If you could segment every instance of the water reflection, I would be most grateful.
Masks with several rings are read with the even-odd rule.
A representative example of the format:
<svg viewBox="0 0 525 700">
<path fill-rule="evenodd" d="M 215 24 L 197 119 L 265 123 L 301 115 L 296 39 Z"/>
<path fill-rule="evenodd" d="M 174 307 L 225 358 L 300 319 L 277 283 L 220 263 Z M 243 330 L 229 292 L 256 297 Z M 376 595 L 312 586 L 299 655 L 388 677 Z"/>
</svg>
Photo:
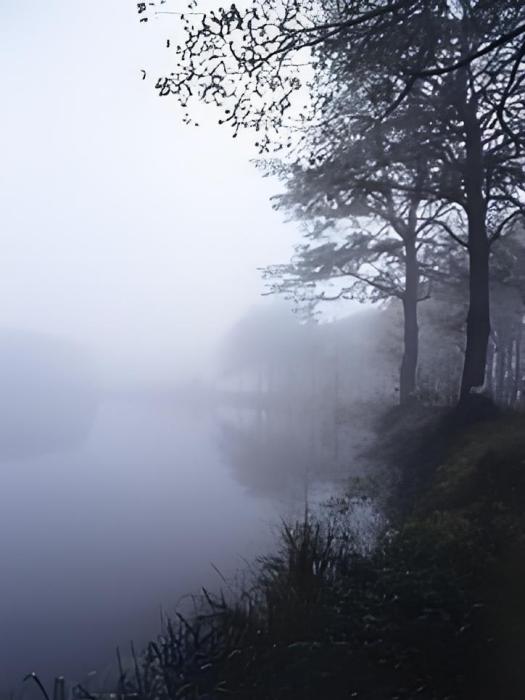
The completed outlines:
<svg viewBox="0 0 525 700">
<path fill-rule="evenodd" d="M 170 610 L 183 593 L 221 585 L 211 563 L 227 574 L 270 546 L 278 517 L 301 515 L 306 493 L 310 499 L 320 498 L 346 464 L 341 445 L 345 431 L 329 431 L 329 422 L 307 408 L 255 410 L 215 401 L 189 405 L 139 393 L 111 397 L 99 391 L 75 351 L 54 341 L 31 339 L 32 353 L 19 338 L 0 344 L 1 374 L 4 390 L 0 403 L 0 551 L 2 558 L 0 588 L 0 693 L 19 688 L 23 674 L 35 670 L 48 680 L 58 672 L 82 682 L 94 668 L 103 682 L 106 667 L 113 663 L 115 646 L 135 639 L 138 646 L 158 631 L 160 607 Z"/>
<path fill-rule="evenodd" d="M 113 400 L 102 402 L 91 430 L 83 441 L 56 452 L 4 460 L 0 474 L 0 550 L 2 557 L 0 580 L 0 690 L 14 689 L 25 672 L 37 669 L 45 678 L 59 672 L 81 680 L 93 667 L 100 673 L 113 658 L 115 646 L 133 639 L 139 644 L 157 632 L 160 606 L 170 609 L 182 594 L 219 583 L 211 564 L 230 572 L 267 545 L 277 513 L 272 501 L 251 498 L 232 478 L 215 444 L 213 423 L 203 414 L 198 420 L 139 403 Z"/>
<path fill-rule="evenodd" d="M 340 406 L 320 404 L 309 401 L 298 402 L 294 411 L 275 400 L 270 408 L 238 406 L 222 407 L 219 413 L 219 445 L 236 481 L 244 486 L 255 495 L 276 498 L 315 499 L 318 493 L 331 493 L 336 485 L 344 484 L 352 476 L 359 476 L 367 465 L 362 457 L 371 437 L 369 417 L 363 421 L 364 407 L 355 407 L 345 413 Z"/>
</svg>

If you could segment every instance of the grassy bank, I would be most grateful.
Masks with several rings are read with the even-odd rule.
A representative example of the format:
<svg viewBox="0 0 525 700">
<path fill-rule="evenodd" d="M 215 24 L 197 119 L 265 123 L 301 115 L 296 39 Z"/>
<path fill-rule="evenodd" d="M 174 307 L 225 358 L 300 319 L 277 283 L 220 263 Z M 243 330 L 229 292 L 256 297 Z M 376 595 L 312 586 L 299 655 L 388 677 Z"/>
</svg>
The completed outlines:
<svg viewBox="0 0 525 700">
<path fill-rule="evenodd" d="M 370 553 L 358 546 L 343 512 L 283 528 L 279 552 L 258 561 L 250 585 L 218 597 L 204 596 L 191 618 L 167 621 L 163 633 L 122 679 L 121 692 L 137 692 L 141 697 L 281 699 L 332 698 L 521 698 L 525 680 L 521 659 L 525 657 L 525 545 L 525 423 L 523 415 L 489 416 L 472 424 L 447 415 L 426 415 L 422 423 L 407 422 L 406 414 L 391 415 L 380 445 L 397 471 L 397 492 L 403 504 Z M 401 492 L 411 478 L 410 496 Z M 393 438 L 403 448 L 394 453 Z"/>
<path fill-rule="evenodd" d="M 325 517 L 282 527 L 279 551 L 258 561 L 243 585 L 218 596 L 201 595 L 192 614 L 166 621 L 161 635 L 123 670 L 118 693 L 145 698 L 211 699 L 227 697 L 251 700 L 389 699 L 522 698 L 525 683 L 525 416 L 486 414 L 473 422 L 456 415 L 419 411 L 416 423 L 401 412 L 390 415 L 381 429 L 378 450 L 389 462 L 393 473 L 390 524 L 384 527 L 373 550 L 365 551 L 349 526 L 351 513 L 343 508 L 327 510 Z"/>
</svg>

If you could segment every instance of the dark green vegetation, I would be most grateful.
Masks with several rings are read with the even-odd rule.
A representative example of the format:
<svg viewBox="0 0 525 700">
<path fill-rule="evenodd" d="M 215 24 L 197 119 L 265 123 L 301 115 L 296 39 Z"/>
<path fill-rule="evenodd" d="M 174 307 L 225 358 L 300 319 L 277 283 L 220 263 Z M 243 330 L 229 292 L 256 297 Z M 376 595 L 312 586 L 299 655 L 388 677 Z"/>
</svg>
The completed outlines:
<svg viewBox="0 0 525 700">
<path fill-rule="evenodd" d="M 525 417 L 517 414 L 491 415 L 483 403 L 474 423 L 457 413 L 425 416 L 415 430 L 406 430 L 407 411 L 389 415 L 390 430 L 382 445 L 396 471 L 400 488 L 419 464 L 425 477 L 418 480 L 407 498 L 390 498 L 390 519 L 372 551 L 364 552 L 349 527 L 351 509 L 332 508 L 320 519 L 309 518 L 293 527 L 283 526 L 278 553 L 259 560 L 249 583 L 216 597 L 204 594 L 193 616 L 166 622 L 164 632 L 122 678 L 120 691 L 146 698 L 244 698 L 248 699 L 343 698 L 521 698 L 525 680 L 525 638 L 523 592 L 525 585 Z M 392 449 L 392 436 L 404 450 Z"/>
</svg>

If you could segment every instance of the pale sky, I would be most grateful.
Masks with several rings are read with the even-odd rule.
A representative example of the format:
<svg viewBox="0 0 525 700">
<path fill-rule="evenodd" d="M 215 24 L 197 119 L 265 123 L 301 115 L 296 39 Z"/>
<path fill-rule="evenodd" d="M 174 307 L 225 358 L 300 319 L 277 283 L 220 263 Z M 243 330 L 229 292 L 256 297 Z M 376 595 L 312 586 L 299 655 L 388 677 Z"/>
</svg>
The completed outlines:
<svg viewBox="0 0 525 700">
<path fill-rule="evenodd" d="M 217 115 L 211 113 L 200 130 L 182 125 L 175 100 L 158 98 L 150 82 L 141 80 L 140 68 L 163 61 L 164 37 L 170 33 L 165 17 L 146 27 L 139 25 L 133 0 L 101 0 L 95 2 L 0 0 L 0 51 L 2 55 L 0 133 L 0 199 L 1 233 L 0 264 L 0 326 L 63 334 L 83 343 L 116 368 L 134 371 L 137 377 L 194 368 L 243 311 L 257 302 L 263 285 L 256 267 L 288 260 L 297 231 L 272 210 L 268 199 L 280 187 L 260 177 L 248 160 L 254 154 L 245 142 L 233 141 L 228 131 L 215 125 Z"/>
</svg>

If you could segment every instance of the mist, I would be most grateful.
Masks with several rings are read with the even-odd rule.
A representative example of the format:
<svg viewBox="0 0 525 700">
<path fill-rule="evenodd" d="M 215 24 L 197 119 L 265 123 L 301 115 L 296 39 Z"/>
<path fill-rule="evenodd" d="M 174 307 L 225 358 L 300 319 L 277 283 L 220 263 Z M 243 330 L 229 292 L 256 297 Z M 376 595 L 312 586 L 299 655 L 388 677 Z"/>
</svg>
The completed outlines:
<svg viewBox="0 0 525 700">
<path fill-rule="evenodd" d="M 524 512 L 524 343 L 525 295 L 523 9 L 519 3 L 438 3 L 243 2 L 223 8 L 213 0 L 82 3 L 55 0 L 33 7 L 18 0 L 3 0 L 0 10 L 1 93 L 0 146 L 0 697 L 54 700 L 268 698 L 522 698 Z"/>
<path fill-rule="evenodd" d="M 9 1 L 1 4 L 2 60 L 7 67 L 0 80 L 3 99 L 0 137 L 2 154 L 0 200 L 3 251 L 0 261 L 0 349 L 2 390 L 0 431 L 2 542 L 0 677 L 2 692 L 18 689 L 24 674 L 35 670 L 47 678 L 58 672 L 80 681 L 94 669 L 101 679 L 114 662 L 114 647 L 154 634 L 161 605 L 171 609 L 182 595 L 217 577 L 209 562 L 235 568 L 273 516 L 274 508 L 247 501 L 228 475 L 212 442 L 213 430 L 206 415 L 195 421 L 157 408 L 159 389 L 211 378 L 222 337 L 238 317 L 259 299 L 263 285 L 256 267 L 289 254 L 291 233 L 269 204 L 270 185 L 261 180 L 242 147 L 233 150 L 230 137 L 217 128 L 186 130 L 172 105 L 162 103 L 140 78 L 149 43 L 138 25 L 133 5 L 124 0 L 76 6 L 61 0 L 40 8 Z M 140 391 L 140 400 L 118 401 Z"/>
<path fill-rule="evenodd" d="M 65 2 L 53 2 L 43 10 L 8 1 L 2 5 L 2 53 L 8 68 L 1 77 L 4 103 L 2 118 L 2 171 L 1 204 L 4 253 L 1 262 L 1 326 L 61 335 L 83 345 L 107 375 L 149 379 L 201 372 L 223 332 L 259 295 L 263 287 L 256 267 L 288 256 L 292 234 L 268 203 L 270 185 L 260 179 L 242 147 L 233 148 L 230 136 L 211 124 L 204 129 L 186 129 L 173 105 L 158 100 L 148 84 L 141 80 L 141 70 L 153 40 L 140 30 L 132 3 L 116 0 L 101 7 L 73 7 Z"/>
</svg>

